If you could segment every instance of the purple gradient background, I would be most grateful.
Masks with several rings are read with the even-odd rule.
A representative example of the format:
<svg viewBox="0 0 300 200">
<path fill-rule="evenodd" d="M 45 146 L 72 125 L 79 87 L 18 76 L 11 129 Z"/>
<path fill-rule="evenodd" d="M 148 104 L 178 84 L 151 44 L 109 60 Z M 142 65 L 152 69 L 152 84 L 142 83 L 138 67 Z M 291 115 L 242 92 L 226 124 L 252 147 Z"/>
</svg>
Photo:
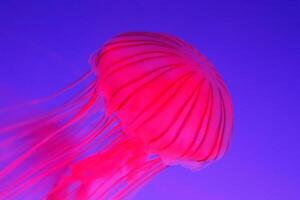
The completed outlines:
<svg viewBox="0 0 300 200">
<path fill-rule="evenodd" d="M 300 131 L 300 102 L 299 60 L 300 52 L 300 1 L 267 1 L 263 0 L 249 1 L 187 1 L 150 1 L 146 0 L 124 1 L 109 0 L 89 1 L 12 1 L 0 0 L 0 106 L 6 106 L 49 94 L 64 86 L 77 78 L 90 67 L 87 62 L 90 55 L 109 37 L 120 32 L 139 30 L 168 32 L 183 38 L 197 48 L 212 61 L 226 82 L 232 95 L 235 114 L 233 140 L 230 150 L 223 159 L 199 172 L 191 172 L 180 167 L 173 167 L 163 171 L 135 196 L 137 200 L 170 199 L 213 200 L 295 200 L 300 198 L 300 155 L 299 151 Z"/>
</svg>

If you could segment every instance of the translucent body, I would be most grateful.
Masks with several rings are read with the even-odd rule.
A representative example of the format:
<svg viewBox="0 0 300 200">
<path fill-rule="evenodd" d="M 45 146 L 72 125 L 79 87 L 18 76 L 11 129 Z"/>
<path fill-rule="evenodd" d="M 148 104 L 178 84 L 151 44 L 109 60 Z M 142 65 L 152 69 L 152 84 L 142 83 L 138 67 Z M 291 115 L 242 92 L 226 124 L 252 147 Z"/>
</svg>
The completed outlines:
<svg viewBox="0 0 300 200">
<path fill-rule="evenodd" d="M 6 180 L 5 189 L 0 192 L 0 196 L 6 197 L 21 194 L 42 181 L 47 177 L 55 177 L 52 183 L 44 183 L 45 196 L 49 199 L 66 199 L 109 198 L 120 199 L 135 191 L 157 173 L 167 166 L 179 164 L 192 168 L 198 168 L 219 158 L 224 154 L 229 145 L 232 126 L 232 114 L 231 101 L 227 90 L 221 78 L 207 60 L 188 44 L 177 38 L 164 34 L 141 32 L 132 32 L 119 35 L 107 42 L 93 58 L 92 63 L 96 78 L 80 93 L 64 105 L 54 110 L 52 114 L 47 114 L 24 123 L 5 127 L 3 133 L 12 132 L 12 136 L 17 132 L 25 133 L 25 138 L 35 138 L 34 142 L 19 156 L 0 172 L 0 178 L 4 179 L 11 174 L 15 176 L 12 182 Z M 41 137 L 36 137 L 36 133 L 41 131 L 34 126 L 41 127 L 54 123 L 58 125 L 53 128 L 43 132 Z M 29 169 L 14 175 L 16 168 L 27 162 L 33 166 Z M 42 149 L 56 149 L 45 154 Z M 35 155 L 36 159 L 30 159 Z"/>
</svg>

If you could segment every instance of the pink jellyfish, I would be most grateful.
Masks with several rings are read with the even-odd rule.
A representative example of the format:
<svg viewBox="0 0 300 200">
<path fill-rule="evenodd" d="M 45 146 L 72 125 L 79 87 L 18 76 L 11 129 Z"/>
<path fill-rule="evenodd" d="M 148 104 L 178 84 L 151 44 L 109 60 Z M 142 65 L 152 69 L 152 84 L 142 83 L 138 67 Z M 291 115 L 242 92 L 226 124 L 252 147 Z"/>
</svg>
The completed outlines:
<svg viewBox="0 0 300 200">
<path fill-rule="evenodd" d="M 0 170 L 0 199 L 9 199 L 24 195 L 31 195 L 48 199 L 121 199 L 133 193 L 159 172 L 169 166 L 178 165 L 194 169 L 198 169 L 222 157 L 229 145 L 232 129 L 232 110 L 231 99 L 224 83 L 212 65 L 200 53 L 187 43 L 178 38 L 165 34 L 146 32 L 129 32 L 114 37 L 105 44 L 92 58 L 93 70 L 55 96 L 74 90 L 77 86 L 84 85 L 83 89 L 77 90 L 71 99 L 52 109 L 49 113 L 36 115 L 30 118 L 1 128 L 0 132 L 2 136 L 0 147 L 4 148 L 13 145 L 15 153 L 12 159 L 7 159 L 5 166 Z M 39 100 L 32 103 L 40 103 L 46 100 Z"/>
</svg>

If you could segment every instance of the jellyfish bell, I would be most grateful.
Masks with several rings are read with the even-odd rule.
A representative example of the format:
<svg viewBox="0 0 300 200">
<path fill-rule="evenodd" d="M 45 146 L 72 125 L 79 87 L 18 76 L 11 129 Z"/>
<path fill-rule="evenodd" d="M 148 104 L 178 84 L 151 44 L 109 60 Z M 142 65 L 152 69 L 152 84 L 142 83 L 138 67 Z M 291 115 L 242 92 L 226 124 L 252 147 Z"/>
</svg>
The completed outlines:
<svg viewBox="0 0 300 200">
<path fill-rule="evenodd" d="M 133 138 L 138 138 L 143 144 L 149 153 L 159 155 L 167 165 L 173 163 L 180 163 L 194 167 L 221 157 L 228 147 L 232 126 L 232 111 L 230 98 L 223 81 L 209 62 L 191 46 L 179 39 L 165 34 L 137 32 L 122 34 L 109 41 L 99 53 L 95 65 L 96 72 L 100 80 L 99 86 L 103 92 L 109 110 L 117 115 L 127 136 Z"/>
<path fill-rule="evenodd" d="M 90 77 L 93 73 L 96 77 L 80 92 L 63 105 L 36 119 L 26 120 L 8 127 L 0 128 L 0 133 L 12 132 L 12 136 L 21 134 L 29 138 L 35 138 L 34 142 L 26 150 L 0 171 L 0 183 L 25 163 L 27 168 L 5 184 L 0 191 L 0 197 L 5 198 L 19 195 L 34 187 L 38 186 L 42 188 L 47 199 L 86 199 L 90 198 L 111 199 L 121 199 L 136 191 L 167 166 L 178 165 L 194 169 L 198 169 L 221 157 L 227 149 L 230 142 L 232 127 L 232 109 L 230 96 L 222 79 L 208 60 L 190 45 L 178 38 L 167 34 L 147 32 L 131 32 L 114 36 L 91 58 L 93 70 L 82 77 Z M 82 78 L 70 85 L 66 89 L 71 89 L 82 82 L 86 78 Z M 49 175 L 56 181 L 47 184 L 43 182 Z M 52 129 L 45 128 L 47 124 L 59 124 Z M 43 130 L 40 136 L 36 137 L 39 130 Z M 46 151 L 53 147 L 56 151 Z M 34 155 L 34 162 L 29 162 Z"/>
</svg>

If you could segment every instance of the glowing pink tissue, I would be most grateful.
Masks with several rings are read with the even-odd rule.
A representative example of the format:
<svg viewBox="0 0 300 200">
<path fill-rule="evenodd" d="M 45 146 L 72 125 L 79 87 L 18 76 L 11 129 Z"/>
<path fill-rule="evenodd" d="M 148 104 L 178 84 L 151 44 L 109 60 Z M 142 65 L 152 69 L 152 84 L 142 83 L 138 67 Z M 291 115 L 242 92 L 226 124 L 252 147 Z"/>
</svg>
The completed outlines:
<svg viewBox="0 0 300 200">
<path fill-rule="evenodd" d="M 230 96 L 223 81 L 209 61 L 190 45 L 178 38 L 166 34 L 147 32 L 129 32 L 112 37 L 92 58 L 92 70 L 56 96 L 62 95 L 73 90 L 77 87 L 82 87 L 67 101 L 44 113 L 0 127 L 0 162 L 5 163 L 4 167 L 0 168 L 0 199 L 11 199 L 27 197 L 58 200 L 69 199 L 122 199 L 132 194 L 158 173 L 168 166 L 179 165 L 193 169 L 198 169 L 222 157 L 229 145 L 231 136 L 233 115 Z"/>
</svg>

